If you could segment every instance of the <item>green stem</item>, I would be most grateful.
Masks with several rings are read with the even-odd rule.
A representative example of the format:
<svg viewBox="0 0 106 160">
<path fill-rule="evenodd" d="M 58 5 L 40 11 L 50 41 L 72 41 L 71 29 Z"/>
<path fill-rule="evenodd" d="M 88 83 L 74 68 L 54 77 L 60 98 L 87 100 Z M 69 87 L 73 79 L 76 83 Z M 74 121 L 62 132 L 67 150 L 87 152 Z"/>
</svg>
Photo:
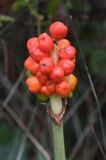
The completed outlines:
<svg viewBox="0 0 106 160">
<path fill-rule="evenodd" d="M 63 123 L 60 125 L 58 125 L 52 121 L 51 123 L 52 123 L 53 138 L 54 150 L 54 159 L 57 160 L 66 160 L 65 155 L 65 151 L 64 140 L 63 127 Z M 60 97 L 57 95 L 52 95 L 50 98 L 52 112 L 57 116 L 58 115 L 62 112 L 62 102 L 61 97 Z"/>
<path fill-rule="evenodd" d="M 52 124 L 53 136 L 54 150 L 54 159 L 57 160 L 66 160 L 65 155 L 65 150 L 64 141 L 63 128 L 63 124 L 59 125 L 61 126 L 56 125 L 52 120 Z"/>
</svg>

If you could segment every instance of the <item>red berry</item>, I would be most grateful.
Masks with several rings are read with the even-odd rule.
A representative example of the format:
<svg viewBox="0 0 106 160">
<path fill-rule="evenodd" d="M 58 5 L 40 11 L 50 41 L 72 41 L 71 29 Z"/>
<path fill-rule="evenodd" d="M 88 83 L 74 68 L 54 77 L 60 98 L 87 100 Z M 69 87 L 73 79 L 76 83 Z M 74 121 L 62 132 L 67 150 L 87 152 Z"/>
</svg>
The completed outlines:
<svg viewBox="0 0 106 160">
<path fill-rule="evenodd" d="M 56 86 L 54 82 L 50 80 L 46 83 L 47 89 L 48 89 L 50 93 L 54 93 L 55 92 L 55 88 Z"/>
<path fill-rule="evenodd" d="M 51 80 L 52 80 L 56 83 L 60 82 L 63 78 L 64 77 L 64 73 L 63 69 L 59 66 L 55 66 L 52 71 L 50 75 Z"/>
<path fill-rule="evenodd" d="M 64 73 L 65 77 L 66 76 L 72 73 L 74 69 L 74 64 L 71 60 L 67 59 L 62 59 L 64 60 L 60 60 L 58 65 L 63 69 Z"/>
<path fill-rule="evenodd" d="M 42 51 L 47 53 L 51 53 L 53 49 L 54 44 L 52 38 L 46 33 L 42 33 L 38 38 L 39 42 L 39 46 Z"/>
<path fill-rule="evenodd" d="M 42 58 L 47 57 L 47 54 L 43 52 L 38 48 L 37 48 L 33 51 L 35 52 L 29 52 L 31 57 L 32 57 L 32 59 L 39 62 Z"/>
<path fill-rule="evenodd" d="M 62 81 L 56 85 L 56 93 L 62 97 L 67 97 L 69 95 L 70 91 L 70 86 L 68 82 L 64 80 Z"/>
<path fill-rule="evenodd" d="M 58 41 L 58 50 L 65 48 L 71 45 L 69 41 L 66 39 L 62 39 Z"/>
<path fill-rule="evenodd" d="M 45 85 L 41 87 L 41 93 L 47 96 L 51 95 L 50 94 L 49 90 L 47 89 L 47 85 L 46 87 Z"/>
<path fill-rule="evenodd" d="M 59 50 L 58 54 L 61 59 L 71 59 L 71 60 L 75 58 L 76 50 L 73 46 L 70 46 Z"/>
<path fill-rule="evenodd" d="M 54 64 L 52 58 L 48 57 L 43 58 L 40 62 L 40 71 L 44 74 L 49 74 L 52 70 L 54 66 Z"/>
<path fill-rule="evenodd" d="M 35 61 L 29 56 L 25 61 L 24 63 L 24 67 L 33 74 L 36 74 L 39 69 L 39 64 Z"/>
<path fill-rule="evenodd" d="M 43 85 L 47 83 L 48 79 L 48 77 L 44 75 L 39 71 L 38 71 L 36 75 L 39 80 L 42 85 L 43 83 Z"/>
<path fill-rule="evenodd" d="M 35 49 L 39 47 L 39 42 L 37 37 L 33 37 L 31 38 L 27 41 L 27 48 L 29 52 L 33 52 L 35 50 L 37 50 Z"/>
<path fill-rule="evenodd" d="M 64 23 L 58 21 L 53 23 L 52 23 L 49 28 L 49 33 L 50 31 L 51 36 L 57 40 L 63 39 L 67 34 L 68 33 L 68 29 L 66 25 L 64 25 Z"/>
<path fill-rule="evenodd" d="M 29 77 L 26 81 L 26 86 L 27 84 L 29 91 L 30 89 L 30 92 L 34 93 L 38 93 L 40 91 L 41 87 L 41 85 L 37 77 L 35 76 L 31 76 L 33 77 Z"/>
</svg>

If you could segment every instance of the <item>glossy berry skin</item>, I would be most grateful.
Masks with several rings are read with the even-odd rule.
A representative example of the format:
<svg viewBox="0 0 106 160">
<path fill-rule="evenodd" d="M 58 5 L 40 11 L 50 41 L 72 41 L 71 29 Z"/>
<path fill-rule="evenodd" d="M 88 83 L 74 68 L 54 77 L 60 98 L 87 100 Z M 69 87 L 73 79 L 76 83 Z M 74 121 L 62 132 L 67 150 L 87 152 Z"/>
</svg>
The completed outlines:
<svg viewBox="0 0 106 160">
<path fill-rule="evenodd" d="M 76 53 L 76 49 L 72 46 L 68 46 L 68 47 L 61 49 L 58 51 L 58 54 L 61 59 L 71 59 L 71 60 L 75 58 Z"/>
<path fill-rule="evenodd" d="M 64 25 L 64 23 L 58 21 L 53 23 L 52 23 L 49 28 L 49 31 L 52 37 L 57 40 L 63 39 L 67 34 L 68 33 L 68 29 L 66 25 Z"/>
<path fill-rule="evenodd" d="M 74 64 L 71 60 L 67 59 L 62 59 L 64 60 L 60 60 L 58 64 L 62 69 L 63 69 L 64 73 L 65 76 L 69 75 L 73 72 L 74 68 Z"/>
<path fill-rule="evenodd" d="M 74 90 L 78 82 L 77 77 L 76 79 L 76 75 L 75 77 L 72 73 L 71 75 L 64 77 L 64 81 L 65 79 L 69 84 L 71 88 L 71 91 L 75 91 Z"/>
<path fill-rule="evenodd" d="M 39 42 L 37 37 L 33 37 L 29 39 L 28 38 L 27 44 L 27 48 L 29 52 L 33 52 L 35 50 L 37 50 L 35 49 L 39 47 Z"/>
<path fill-rule="evenodd" d="M 39 43 L 39 47 L 43 52 L 51 54 L 50 53 L 52 52 L 54 44 L 52 38 L 46 33 L 42 33 L 38 38 Z"/>
<path fill-rule="evenodd" d="M 51 74 L 49 73 L 53 70 L 54 64 L 54 63 L 52 59 L 53 58 L 47 57 L 43 58 L 40 62 L 40 71 L 44 74 Z"/>
<path fill-rule="evenodd" d="M 29 52 L 31 57 L 32 57 L 32 59 L 38 62 L 43 58 L 48 56 L 47 55 L 47 54 L 43 52 L 38 48 L 36 48 L 33 52 Z"/>
<path fill-rule="evenodd" d="M 47 83 L 48 79 L 48 77 L 44 75 L 39 71 L 38 71 L 36 75 L 42 85 L 45 85 Z"/>
<path fill-rule="evenodd" d="M 56 85 L 53 81 L 49 80 L 46 84 L 47 88 L 48 89 L 50 93 L 54 93 L 55 91 Z"/>
<path fill-rule="evenodd" d="M 33 77 L 29 77 L 26 81 L 26 86 L 27 84 L 29 91 L 30 89 L 30 92 L 34 93 L 38 93 L 39 92 L 41 88 L 41 84 L 36 76 L 31 76 Z"/>
<path fill-rule="evenodd" d="M 60 40 L 59 40 L 57 44 L 58 46 L 58 50 L 65 48 L 71 45 L 69 41 L 66 39 L 62 39 Z"/>
<path fill-rule="evenodd" d="M 51 95 L 50 94 L 49 90 L 48 90 L 46 85 L 43 85 L 41 88 L 41 93 L 47 96 Z"/>
<path fill-rule="evenodd" d="M 64 73 L 63 69 L 59 66 L 55 66 L 52 71 L 50 75 L 51 80 L 56 83 L 60 82 L 63 78 L 64 77 Z"/>
<path fill-rule="evenodd" d="M 39 64 L 35 61 L 29 56 L 25 61 L 24 63 L 24 67 L 33 74 L 36 74 L 39 69 Z"/>
<path fill-rule="evenodd" d="M 26 78 L 27 76 L 26 84 L 31 93 L 32 93 L 36 94 L 36 98 L 41 102 L 47 102 L 49 97 L 53 94 L 55 94 L 61 96 L 61 98 L 69 97 L 71 93 L 72 96 L 73 91 L 75 88 L 77 83 L 77 79 L 72 73 L 74 69 L 75 66 L 76 50 L 67 39 L 65 39 L 66 36 L 68 32 L 68 27 L 63 23 L 59 21 L 55 21 L 57 22 L 52 23 L 49 28 L 50 36 L 46 33 L 42 33 L 37 37 L 33 37 L 28 40 L 26 45 L 29 53 L 29 57 L 25 60 L 24 65 L 26 69 Z"/>
<path fill-rule="evenodd" d="M 56 93 L 62 97 L 67 97 L 69 95 L 70 91 L 70 86 L 68 82 L 64 80 L 62 81 L 56 85 Z"/>
</svg>

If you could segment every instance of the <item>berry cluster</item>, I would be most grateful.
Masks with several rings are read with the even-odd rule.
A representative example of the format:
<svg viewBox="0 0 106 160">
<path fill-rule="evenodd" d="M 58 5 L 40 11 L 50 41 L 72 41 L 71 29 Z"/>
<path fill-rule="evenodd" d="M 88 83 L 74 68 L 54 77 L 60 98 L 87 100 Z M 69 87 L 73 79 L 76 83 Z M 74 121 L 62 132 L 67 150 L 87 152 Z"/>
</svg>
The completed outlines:
<svg viewBox="0 0 106 160">
<path fill-rule="evenodd" d="M 41 34 L 37 37 L 30 38 L 27 42 L 27 47 L 30 56 L 26 59 L 24 65 L 27 70 L 31 73 L 29 77 L 27 78 L 26 83 L 30 92 L 35 93 L 39 93 L 48 96 L 54 93 L 58 94 L 59 95 L 64 98 L 65 97 L 69 96 L 70 92 L 73 91 L 77 83 L 77 79 L 72 73 L 75 67 L 75 60 L 76 50 L 65 37 L 68 33 L 68 29 L 66 25 L 65 25 L 61 22 L 57 21 L 57 22 L 52 23 L 49 28 L 50 36 L 46 33 Z"/>
</svg>

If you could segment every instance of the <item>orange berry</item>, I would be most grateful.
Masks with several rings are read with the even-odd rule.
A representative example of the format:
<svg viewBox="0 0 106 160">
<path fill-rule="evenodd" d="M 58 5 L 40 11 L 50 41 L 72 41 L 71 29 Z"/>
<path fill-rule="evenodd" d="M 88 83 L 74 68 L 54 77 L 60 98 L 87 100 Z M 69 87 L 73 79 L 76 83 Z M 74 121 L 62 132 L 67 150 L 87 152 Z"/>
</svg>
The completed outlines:
<svg viewBox="0 0 106 160">
<path fill-rule="evenodd" d="M 58 50 L 65 48 L 71 45 L 69 41 L 66 39 L 62 39 L 60 40 L 59 40 L 57 44 L 58 46 Z"/>
<path fill-rule="evenodd" d="M 30 89 L 30 92 L 34 93 L 38 93 L 39 92 L 41 88 L 41 84 L 36 76 L 31 76 L 33 77 L 29 77 L 26 81 L 26 86 L 27 84 L 29 91 Z"/>
<path fill-rule="evenodd" d="M 70 86 L 72 91 L 74 91 L 75 88 L 78 82 L 78 80 L 72 73 L 71 75 L 64 77 L 64 81 L 65 80 L 68 82 Z"/>
<path fill-rule="evenodd" d="M 36 74 L 39 69 L 39 64 L 35 61 L 29 56 L 25 61 L 24 63 L 24 67 L 33 74 Z"/>
</svg>

